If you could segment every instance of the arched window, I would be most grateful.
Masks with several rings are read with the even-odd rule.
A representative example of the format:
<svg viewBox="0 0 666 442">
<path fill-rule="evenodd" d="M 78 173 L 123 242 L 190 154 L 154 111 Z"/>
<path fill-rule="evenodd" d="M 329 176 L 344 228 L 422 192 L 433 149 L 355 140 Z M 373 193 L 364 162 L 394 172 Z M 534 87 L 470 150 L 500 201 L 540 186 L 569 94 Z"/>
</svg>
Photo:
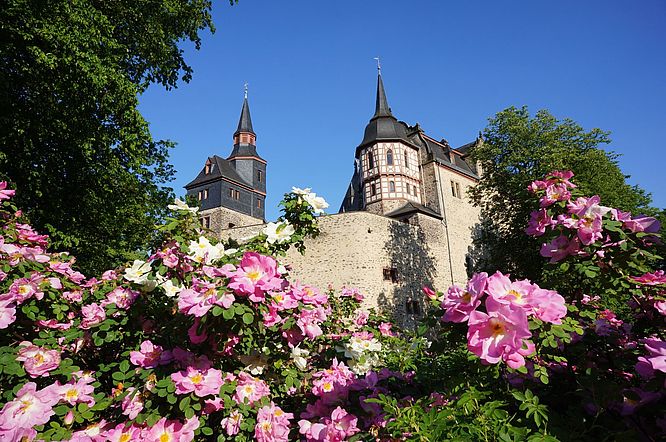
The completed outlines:
<svg viewBox="0 0 666 442">
<path fill-rule="evenodd" d="M 406 169 L 410 169 L 409 168 L 408 154 L 406 150 L 404 153 L 404 164 Z"/>
<path fill-rule="evenodd" d="M 393 165 L 393 154 L 392 150 L 388 150 L 386 156 L 387 165 Z"/>
<path fill-rule="evenodd" d="M 368 163 L 369 169 L 373 169 L 374 167 L 374 158 L 372 152 L 369 152 L 368 155 Z"/>
<path fill-rule="evenodd" d="M 395 192 L 395 185 L 394 181 L 389 181 L 389 192 Z"/>
</svg>

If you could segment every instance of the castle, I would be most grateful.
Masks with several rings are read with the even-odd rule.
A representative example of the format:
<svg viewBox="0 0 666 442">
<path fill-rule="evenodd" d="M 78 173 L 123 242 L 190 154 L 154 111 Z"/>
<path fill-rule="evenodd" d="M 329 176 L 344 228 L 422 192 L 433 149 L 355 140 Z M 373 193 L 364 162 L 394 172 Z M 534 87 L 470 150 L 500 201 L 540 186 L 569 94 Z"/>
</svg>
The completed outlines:
<svg viewBox="0 0 666 442">
<path fill-rule="evenodd" d="M 320 237 L 306 241 L 306 255 L 291 250 L 283 261 L 293 266 L 293 279 L 323 288 L 329 284 L 336 288 L 357 286 L 366 297 L 366 304 L 392 314 L 399 323 L 407 326 L 422 314 L 425 301 L 421 290 L 424 285 L 444 290 L 453 283 L 462 284 L 467 280 L 473 229 L 479 220 L 479 209 L 470 204 L 466 190 L 477 182 L 482 171 L 468 156 L 482 138 L 454 149 L 443 138 L 439 141 L 425 133 L 419 125 L 410 126 L 395 117 L 389 106 L 380 70 L 378 74 L 375 112 L 366 127 L 362 141 L 355 149 L 354 172 L 338 213 L 319 217 Z M 237 129 L 233 136 L 234 145 L 230 156 L 225 159 L 216 155 L 209 157 L 199 175 L 185 186 L 187 193 L 200 200 L 202 224 L 222 237 L 242 238 L 254 235 L 263 228 L 266 190 L 266 161 L 258 155 L 246 92 Z"/>
</svg>

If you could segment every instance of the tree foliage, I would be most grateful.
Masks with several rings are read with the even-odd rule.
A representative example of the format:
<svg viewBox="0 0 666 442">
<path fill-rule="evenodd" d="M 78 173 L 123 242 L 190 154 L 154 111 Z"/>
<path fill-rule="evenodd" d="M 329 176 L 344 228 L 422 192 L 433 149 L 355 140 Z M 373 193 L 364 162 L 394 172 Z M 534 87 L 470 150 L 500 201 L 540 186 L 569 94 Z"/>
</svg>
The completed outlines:
<svg viewBox="0 0 666 442">
<path fill-rule="evenodd" d="M 168 152 L 172 142 L 153 140 L 146 121 L 138 110 L 138 97 L 150 84 L 157 83 L 168 89 L 190 79 L 193 70 L 185 61 L 179 42 L 187 40 L 199 48 L 201 30 L 212 29 L 210 0 L 100 1 L 81 0 L 61 1 L 8 0 L 0 10 L 0 178 L 11 180 L 20 190 L 15 197 L 35 226 L 49 233 L 55 248 L 74 251 L 85 271 L 98 271 L 128 259 L 134 251 L 144 248 L 172 193 L 164 184 L 171 180 L 173 169 L 168 162 Z"/>
<path fill-rule="evenodd" d="M 571 170 L 575 173 L 580 191 L 588 195 L 599 195 L 607 205 L 635 213 L 654 212 L 649 207 L 651 198 L 643 189 L 628 184 L 617 163 L 618 154 L 604 150 L 600 147 L 610 142 L 609 133 L 598 129 L 587 131 L 571 119 L 559 120 L 546 110 L 540 110 L 532 117 L 526 107 L 518 108 L 510 107 L 492 117 L 483 133 L 484 143 L 473 152 L 474 159 L 482 163 L 483 175 L 478 185 L 471 190 L 471 198 L 481 209 L 482 221 L 476 234 L 474 255 L 476 270 L 493 271 L 499 269 L 511 272 L 512 276 L 538 279 L 545 263 L 538 255 L 538 240 L 526 236 L 524 230 L 534 207 L 532 198 L 527 189 L 528 184 L 553 170 Z"/>
</svg>

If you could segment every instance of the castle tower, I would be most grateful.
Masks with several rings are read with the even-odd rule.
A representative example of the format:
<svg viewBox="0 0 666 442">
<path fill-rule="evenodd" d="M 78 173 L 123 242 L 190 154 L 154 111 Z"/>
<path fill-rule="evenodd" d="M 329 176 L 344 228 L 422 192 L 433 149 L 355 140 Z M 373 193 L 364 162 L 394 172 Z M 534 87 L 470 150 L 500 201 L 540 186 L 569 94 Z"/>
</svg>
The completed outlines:
<svg viewBox="0 0 666 442">
<path fill-rule="evenodd" d="M 208 158 L 204 166 L 197 177 L 185 186 L 188 195 L 195 197 L 200 203 L 202 225 L 215 231 L 236 227 L 264 223 L 266 188 L 266 161 L 257 154 L 256 143 L 256 135 L 252 126 L 246 88 L 237 130 L 233 135 L 233 149 L 227 160 L 216 155 Z"/>
<path fill-rule="evenodd" d="M 356 150 L 357 199 L 355 208 L 347 207 L 346 210 L 365 210 L 383 215 L 393 211 L 410 202 L 421 204 L 421 182 L 419 168 L 421 163 L 419 149 L 409 137 L 407 125 L 394 117 L 389 106 L 380 70 L 378 74 L 375 112 L 365 129 L 364 138 Z"/>
</svg>

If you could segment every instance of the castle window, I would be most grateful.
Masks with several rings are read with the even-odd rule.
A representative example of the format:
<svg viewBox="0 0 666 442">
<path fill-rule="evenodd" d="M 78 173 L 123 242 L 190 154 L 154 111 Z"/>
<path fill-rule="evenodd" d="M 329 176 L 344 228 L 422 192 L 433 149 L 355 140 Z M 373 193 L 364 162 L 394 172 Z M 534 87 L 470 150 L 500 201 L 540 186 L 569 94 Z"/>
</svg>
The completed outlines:
<svg viewBox="0 0 666 442">
<path fill-rule="evenodd" d="M 230 187 L 229 190 L 229 197 L 233 199 L 238 200 L 240 199 L 240 193 L 239 191 L 235 189 Z"/>
<path fill-rule="evenodd" d="M 410 169 L 409 168 L 408 154 L 406 150 L 404 153 L 404 164 L 406 169 Z"/>
<path fill-rule="evenodd" d="M 198 200 L 204 200 L 208 199 L 208 189 L 204 189 L 198 192 Z"/>
<path fill-rule="evenodd" d="M 205 174 L 207 175 L 211 173 L 212 169 L 212 165 L 211 163 L 207 163 L 205 166 Z"/>
<path fill-rule="evenodd" d="M 389 192 L 395 192 L 395 185 L 394 181 L 389 181 Z"/>
<path fill-rule="evenodd" d="M 200 219 L 200 220 L 202 227 L 206 228 L 210 228 L 210 218 L 211 217 L 207 216 Z"/>
<path fill-rule="evenodd" d="M 257 173 L 257 180 L 258 182 L 262 182 L 263 176 L 263 174 L 261 170 L 258 170 Z"/>
<path fill-rule="evenodd" d="M 261 199 L 257 199 L 257 208 L 262 208 L 262 201 Z"/>
<path fill-rule="evenodd" d="M 393 154 L 392 150 L 389 149 L 387 152 L 386 157 L 387 165 L 393 165 Z"/>
<path fill-rule="evenodd" d="M 229 197 L 232 198 L 234 197 L 234 189 L 230 187 L 229 190 Z"/>
<path fill-rule="evenodd" d="M 368 155 L 368 165 L 369 169 L 373 169 L 374 167 L 374 158 L 372 152 L 369 152 Z"/>
<path fill-rule="evenodd" d="M 457 181 L 455 184 L 457 197 L 460 198 L 462 198 L 462 196 L 459 183 Z"/>
<path fill-rule="evenodd" d="M 407 314 L 411 314 L 415 315 L 420 316 L 421 312 L 421 308 L 419 303 L 411 298 L 406 301 L 406 306 L 405 304 Z"/>
<path fill-rule="evenodd" d="M 394 283 L 398 282 L 397 271 L 395 268 L 384 268 L 383 271 L 383 279 L 386 281 L 390 281 Z"/>
<path fill-rule="evenodd" d="M 240 192 L 237 190 L 235 190 L 234 198 L 237 200 L 241 199 L 240 198 Z"/>
<path fill-rule="evenodd" d="M 457 183 L 453 182 L 455 181 L 450 181 L 452 195 L 455 197 L 458 197 L 456 186 Z"/>
<path fill-rule="evenodd" d="M 372 184 L 371 187 L 371 196 L 375 196 L 376 194 L 376 184 Z"/>
</svg>

